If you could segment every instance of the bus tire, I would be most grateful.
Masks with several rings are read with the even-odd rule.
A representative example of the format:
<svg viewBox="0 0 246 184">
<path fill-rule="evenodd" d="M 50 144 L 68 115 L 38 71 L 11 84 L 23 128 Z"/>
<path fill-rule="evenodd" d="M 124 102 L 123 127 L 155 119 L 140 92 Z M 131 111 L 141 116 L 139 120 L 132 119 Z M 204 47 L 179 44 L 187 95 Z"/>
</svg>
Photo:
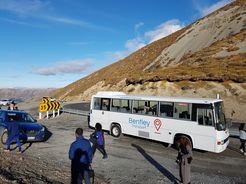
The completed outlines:
<svg viewBox="0 0 246 184">
<path fill-rule="evenodd" d="M 174 148 L 178 150 L 179 148 L 179 141 L 181 137 L 184 137 L 189 140 L 189 141 L 191 145 L 191 149 L 193 149 L 193 146 L 191 138 L 188 136 L 180 134 L 181 135 L 176 135 L 174 139 Z"/>
<path fill-rule="evenodd" d="M 116 124 L 113 124 L 111 128 L 111 135 L 114 137 L 120 137 L 121 133 L 121 129 L 120 125 Z"/>
<path fill-rule="evenodd" d="M 0 129 L 0 147 L 4 148 L 4 147 L 7 143 L 8 136 L 8 132 L 7 129 Z"/>
</svg>

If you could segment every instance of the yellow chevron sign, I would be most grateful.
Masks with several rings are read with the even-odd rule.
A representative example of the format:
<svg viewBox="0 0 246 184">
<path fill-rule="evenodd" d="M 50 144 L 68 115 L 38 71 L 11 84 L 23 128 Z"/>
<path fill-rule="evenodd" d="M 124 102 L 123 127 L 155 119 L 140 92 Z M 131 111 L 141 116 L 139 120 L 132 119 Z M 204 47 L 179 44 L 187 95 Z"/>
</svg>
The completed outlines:
<svg viewBox="0 0 246 184">
<path fill-rule="evenodd" d="M 57 101 L 52 102 L 47 98 L 43 98 L 42 103 L 40 103 L 40 106 L 39 111 L 41 112 L 45 112 L 51 110 L 58 110 L 60 107 L 60 102 L 55 102 Z"/>
<path fill-rule="evenodd" d="M 39 107 L 39 111 L 42 112 L 44 112 L 48 111 L 48 105 L 45 103 L 40 103 Z"/>
<path fill-rule="evenodd" d="M 42 103 L 46 103 L 50 102 L 51 98 L 49 97 L 43 97 L 42 99 Z"/>
<path fill-rule="evenodd" d="M 54 109 L 56 110 L 60 108 L 60 102 L 53 102 L 54 104 Z"/>
</svg>

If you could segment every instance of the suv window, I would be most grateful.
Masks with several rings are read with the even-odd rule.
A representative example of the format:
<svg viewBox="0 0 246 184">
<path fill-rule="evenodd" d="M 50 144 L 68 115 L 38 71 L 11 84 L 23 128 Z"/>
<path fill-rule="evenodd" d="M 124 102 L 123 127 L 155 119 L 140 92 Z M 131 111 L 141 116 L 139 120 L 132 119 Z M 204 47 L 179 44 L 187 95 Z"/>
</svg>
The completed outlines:
<svg viewBox="0 0 246 184">
<path fill-rule="evenodd" d="M 12 122 L 35 122 L 35 121 L 31 116 L 31 115 L 24 113 L 7 113 L 7 121 Z"/>
</svg>

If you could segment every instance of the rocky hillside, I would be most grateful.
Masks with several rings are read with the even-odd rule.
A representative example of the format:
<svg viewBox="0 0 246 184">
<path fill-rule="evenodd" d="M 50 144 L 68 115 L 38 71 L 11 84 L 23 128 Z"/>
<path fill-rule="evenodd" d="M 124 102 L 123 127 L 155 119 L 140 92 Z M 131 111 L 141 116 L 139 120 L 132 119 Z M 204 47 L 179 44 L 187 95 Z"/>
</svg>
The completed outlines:
<svg viewBox="0 0 246 184">
<path fill-rule="evenodd" d="M 230 4 L 197 21 L 186 27 L 166 37 L 152 43 L 133 53 L 124 59 L 110 65 L 57 91 L 56 96 L 62 99 L 71 100 L 89 100 L 91 96 L 100 90 L 118 90 L 133 94 L 161 95 L 203 97 L 214 97 L 218 92 L 225 101 L 227 116 L 231 116 L 231 112 L 235 111 L 234 117 L 241 119 L 246 119 L 243 109 L 246 109 L 245 102 L 246 104 L 246 1 L 242 0 L 238 0 Z"/>
</svg>

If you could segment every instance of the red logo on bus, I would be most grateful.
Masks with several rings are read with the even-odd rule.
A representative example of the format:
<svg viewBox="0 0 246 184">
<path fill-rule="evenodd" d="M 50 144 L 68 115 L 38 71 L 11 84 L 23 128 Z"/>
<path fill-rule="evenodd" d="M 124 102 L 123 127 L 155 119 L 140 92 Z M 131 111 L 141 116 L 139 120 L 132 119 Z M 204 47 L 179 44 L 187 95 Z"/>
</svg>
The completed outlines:
<svg viewBox="0 0 246 184">
<path fill-rule="evenodd" d="M 159 130 L 162 125 L 162 124 L 161 120 L 157 119 L 154 120 L 154 125 L 157 131 L 159 131 Z"/>
</svg>

